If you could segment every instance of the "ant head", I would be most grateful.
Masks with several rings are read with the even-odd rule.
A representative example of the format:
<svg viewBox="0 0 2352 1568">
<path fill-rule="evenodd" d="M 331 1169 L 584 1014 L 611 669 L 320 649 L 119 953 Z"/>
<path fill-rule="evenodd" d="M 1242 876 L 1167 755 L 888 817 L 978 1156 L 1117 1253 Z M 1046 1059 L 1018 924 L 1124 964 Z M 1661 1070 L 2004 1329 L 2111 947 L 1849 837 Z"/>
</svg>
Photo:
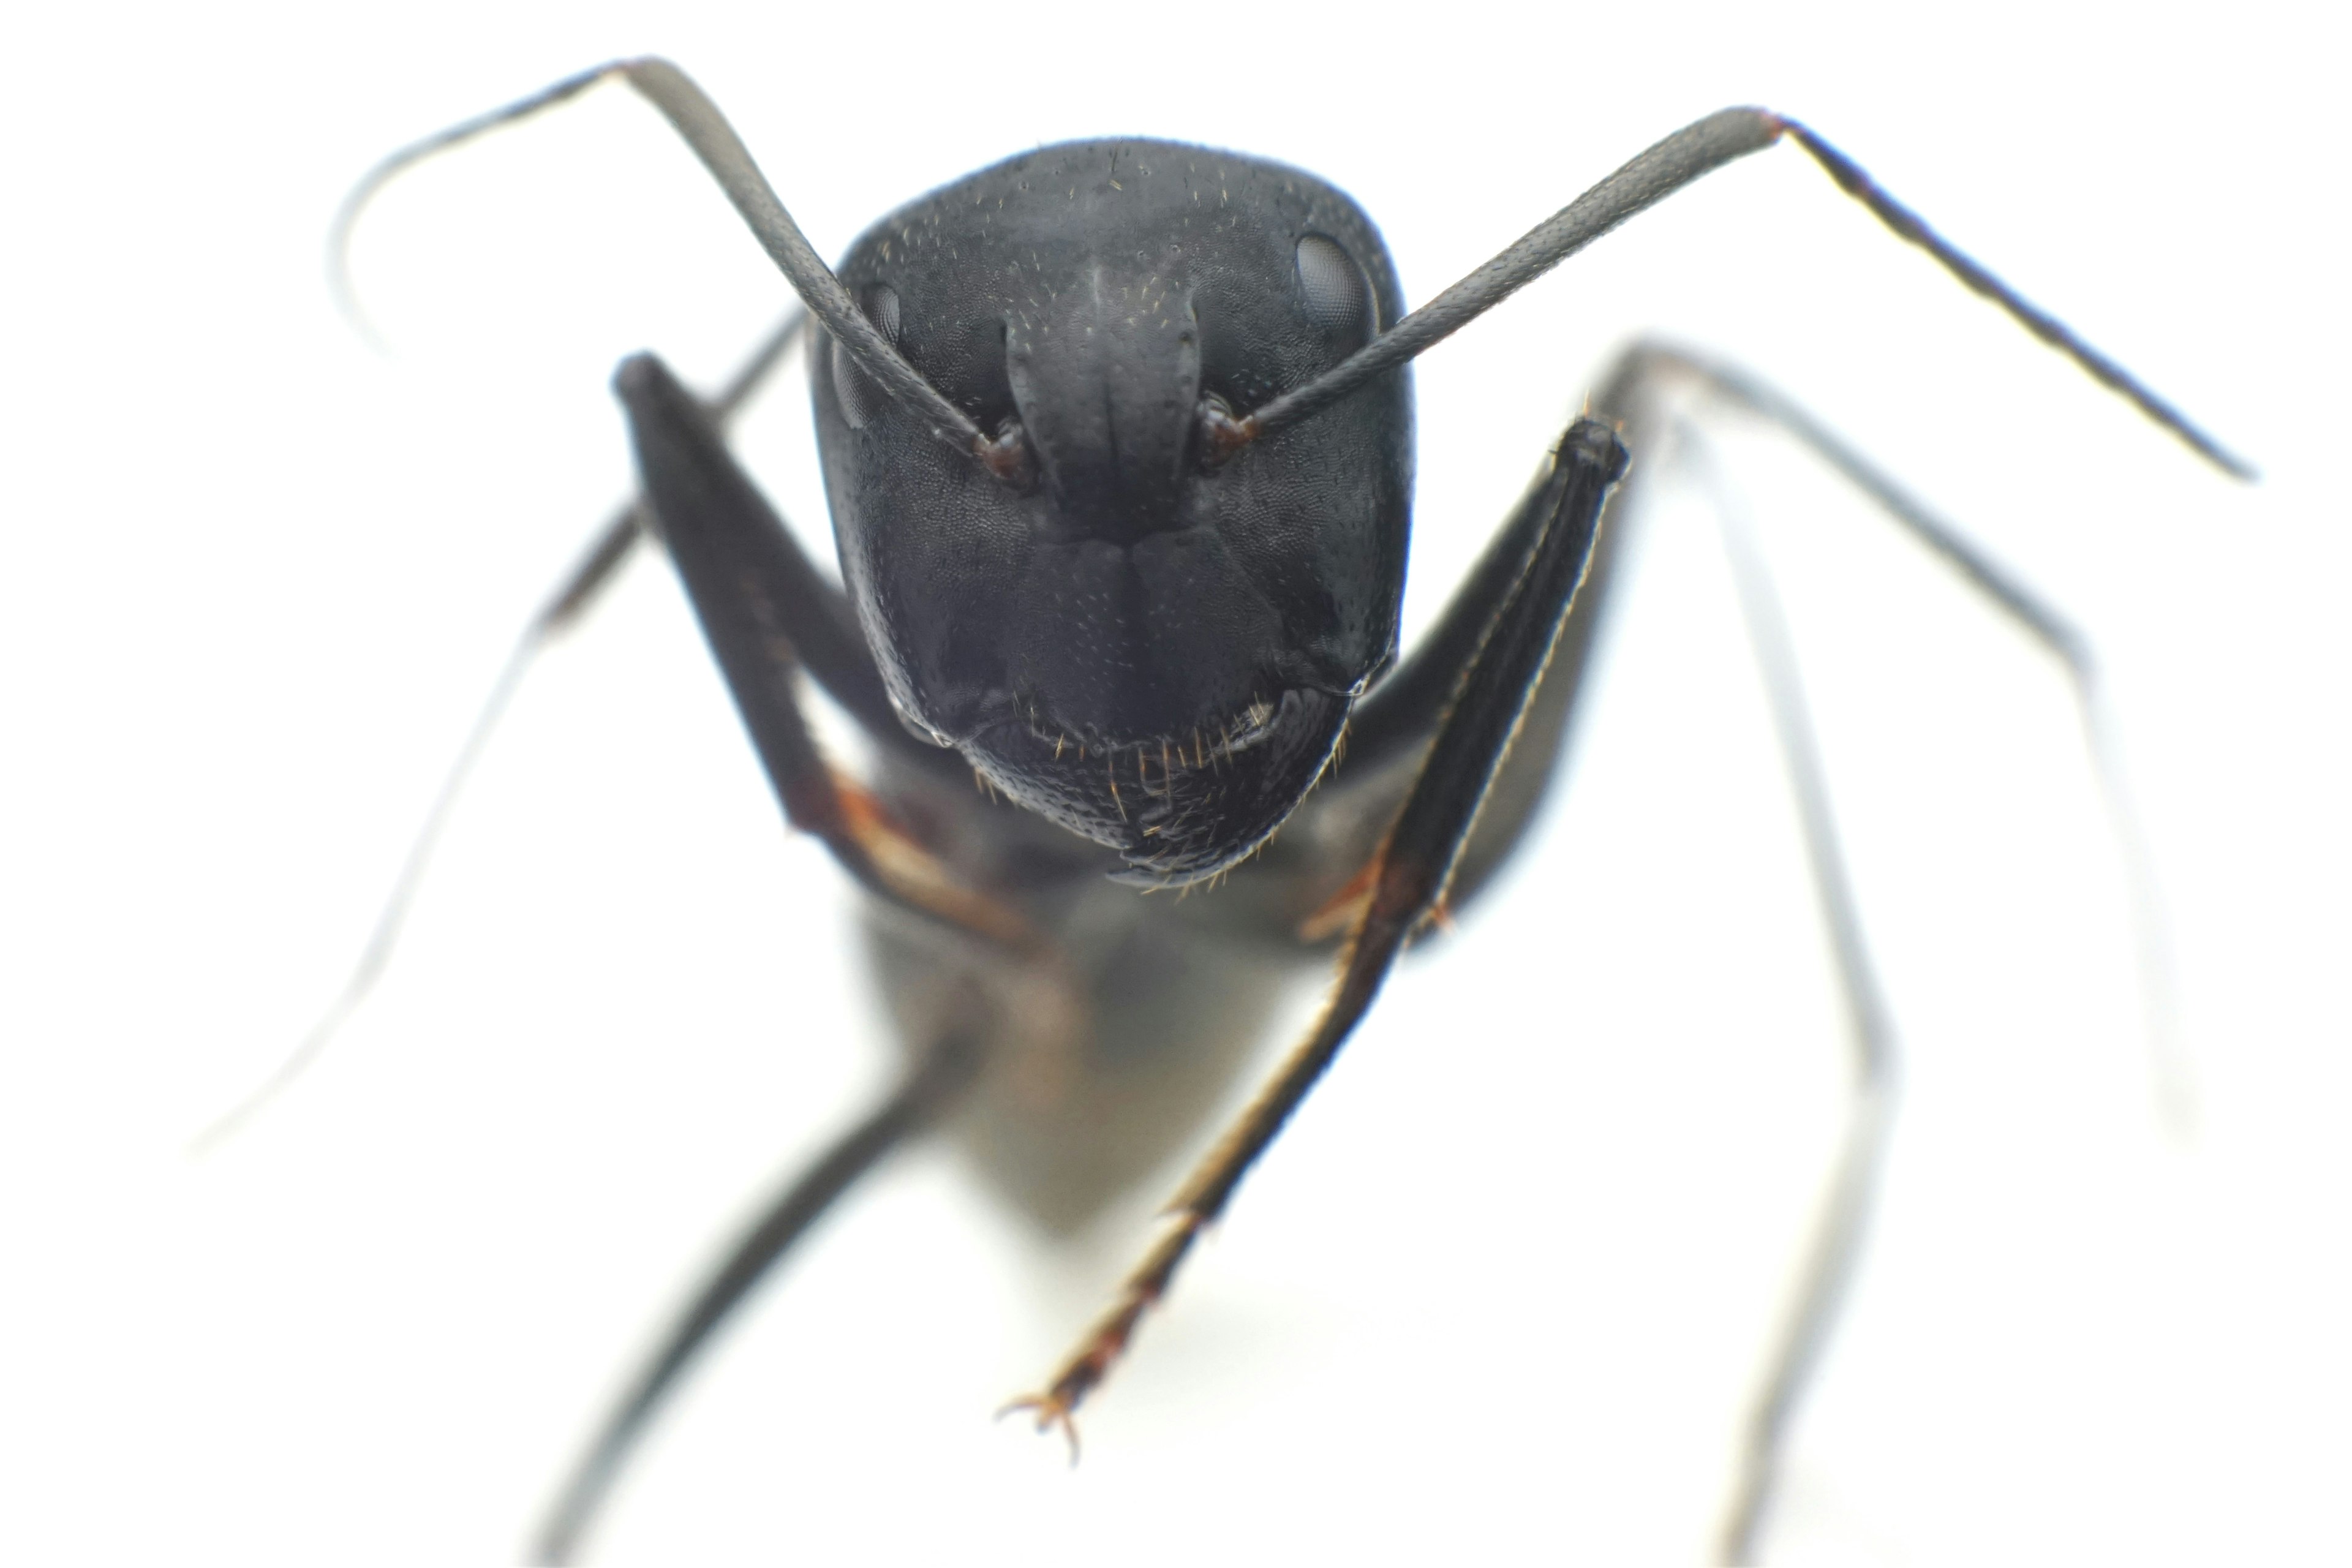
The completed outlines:
<svg viewBox="0 0 2352 1568">
<path fill-rule="evenodd" d="M 1313 418 L 1234 450 L 1217 442 L 1234 419 L 1341 363 L 1402 314 L 1386 248 L 1360 210 L 1328 184 L 1282 165 L 1179 144 L 1127 141 L 1052 146 L 982 171 L 890 216 L 856 242 L 837 274 L 852 300 L 915 370 L 994 441 L 982 460 L 938 439 L 923 411 L 890 395 L 843 345 L 820 334 L 812 355 L 817 431 L 845 578 L 896 703 L 914 726 L 961 752 L 1017 802 L 1120 851 L 1146 877 L 1192 880 L 1241 859 L 1285 817 L 1319 774 L 1365 682 L 1393 649 L 1406 552 L 1412 441 L 1407 373 L 1385 374 Z"/>
</svg>

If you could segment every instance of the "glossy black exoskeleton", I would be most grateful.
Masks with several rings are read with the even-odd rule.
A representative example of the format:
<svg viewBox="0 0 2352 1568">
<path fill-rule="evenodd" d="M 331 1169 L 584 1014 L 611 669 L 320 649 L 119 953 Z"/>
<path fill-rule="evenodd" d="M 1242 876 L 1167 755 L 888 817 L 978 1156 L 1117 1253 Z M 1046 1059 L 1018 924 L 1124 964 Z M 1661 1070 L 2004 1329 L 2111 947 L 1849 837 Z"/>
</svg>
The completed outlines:
<svg viewBox="0 0 2352 1568">
<path fill-rule="evenodd" d="M 915 1131 L 939 1125 L 1002 1194 L 1050 1230 L 1074 1230 L 1194 1135 L 1265 1026 L 1284 978 L 1339 947 L 1339 974 L 1320 1019 L 1177 1194 L 1166 1230 L 1045 1390 L 1019 1405 L 1066 1428 L 1245 1174 L 1338 1053 L 1409 938 L 1465 900 L 1513 850 L 1553 775 L 1629 516 L 1628 458 L 1669 449 L 1679 398 L 1738 406 L 1813 450 L 2084 679 L 2082 640 L 2053 612 L 1799 409 L 1740 373 L 1652 343 L 1620 355 L 1423 642 L 1394 665 L 1412 477 L 1410 359 L 1611 228 L 1713 169 L 1789 137 L 1889 226 L 2225 470 L 2248 470 L 2138 383 L 1958 252 L 1805 126 L 1755 108 L 1721 110 L 1658 143 L 1410 315 L 1385 247 L 1365 214 L 1330 184 L 1271 161 L 1157 141 L 1091 141 L 1038 149 L 955 182 L 876 224 L 834 271 L 822 264 L 718 110 L 675 66 L 646 58 L 598 68 L 387 158 L 346 204 L 344 229 L 381 183 L 424 156 L 618 77 L 644 94 L 693 147 L 806 304 L 815 421 L 845 592 L 812 563 L 729 453 L 719 426 L 803 331 L 796 313 L 722 395 L 705 403 L 645 354 L 618 374 L 645 488 L 527 634 L 522 654 L 574 616 L 645 532 L 667 545 L 782 807 L 874 895 L 870 934 L 908 1068 L 898 1088 L 784 1189 L 693 1300 L 580 1463 L 540 1543 L 550 1559 L 574 1549 L 646 1423 L 715 1328 L 835 1199 Z M 1884 1147 L 1891 1024 L 1870 970 L 1769 586 L 1735 551 L 1735 576 L 1780 732 L 1853 1033 L 1855 1107 L 1832 1186 L 1747 1432 L 1720 1543 L 1743 1559 L 1768 1509 L 1783 1434 L 1850 1271 Z M 875 742 L 871 788 L 836 774 L 813 742 L 799 704 L 805 672 Z M 376 939 L 307 1056 L 373 981 L 414 878 L 414 861 Z M 1211 897 L 1148 899 L 1113 881 L 1178 885 L 1225 880 Z"/>
<path fill-rule="evenodd" d="M 1255 407 L 1337 365 L 1402 314 L 1395 271 L 1374 227 L 1351 200 L 1320 180 L 1276 163 L 1162 142 L 1097 142 L 1045 148 L 978 173 L 891 215 L 856 241 L 838 269 L 843 284 L 909 363 L 986 432 L 1019 431 L 1029 458 L 1020 483 L 1004 483 L 956 450 L 924 438 L 921 412 L 894 402 L 829 340 L 813 357 L 818 436 L 846 584 L 898 710 L 927 736 L 957 748 L 1008 798 L 1121 854 L 1149 879 L 1192 880 L 1231 867 L 1282 823 L 1325 767 L 1355 700 L 1394 647 L 1404 570 L 1412 473 L 1411 395 L 1404 372 L 1384 377 L 1322 416 L 1212 466 L 1203 417 Z"/>
</svg>

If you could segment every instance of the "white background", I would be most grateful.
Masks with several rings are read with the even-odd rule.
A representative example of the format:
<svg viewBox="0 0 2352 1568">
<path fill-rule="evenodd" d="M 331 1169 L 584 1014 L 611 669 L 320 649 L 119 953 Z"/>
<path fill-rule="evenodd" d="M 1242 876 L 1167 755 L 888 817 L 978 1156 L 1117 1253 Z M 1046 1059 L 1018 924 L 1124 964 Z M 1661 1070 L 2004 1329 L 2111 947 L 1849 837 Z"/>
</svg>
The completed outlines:
<svg viewBox="0 0 2352 1568">
<path fill-rule="evenodd" d="M 613 90 L 422 172 L 386 195 L 361 231 L 357 279 L 394 353 L 370 352 L 331 311 L 320 242 L 336 200 L 383 152 L 604 57 L 671 55 L 725 105 L 822 253 L 901 200 L 1022 147 L 1111 131 L 1212 142 L 1312 168 L 1383 224 L 1411 299 L 1424 300 L 1654 138 L 1730 102 L 1762 101 L 1808 120 L 2031 295 L 2252 457 L 2262 486 L 2224 481 L 1894 241 L 1786 147 L 1720 173 L 1433 353 L 1423 362 L 1415 626 L 1517 491 L 1613 345 L 1655 328 L 1759 369 L 1877 455 L 2085 629 L 2108 669 L 2121 746 L 2168 907 L 2200 1117 L 2168 1139 L 2155 1112 L 2124 883 L 2062 680 L 1948 577 L 1769 443 L 1724 433 L 1799 630 L 1870 933 L 1906 1054 L 1895 1157 L 1861 1288 L 1807 1408 L 1769 1553 L 1787 1560 L 2343 1555 L 2351 1289 L 2341 39 L 2315 8 L 1550 6 L 1524 19 L 1261 6 L 68 8 L 9 26 L 3 423 L 9 519 L 0 579 L 0 1553 L 241 1561 L 510 1558 L 613 1386 L 693 1275 L 767 1186 L 886 1081 L 841 879 L 810 842 L 787 837 L 667 574 L 650 559 L 535 675 L 473 787 L 376 999 L 317 1071 L 227 1149 L 200 1164 L 183 1143 L 295 1041 L 335 988 L 511 635 L 628 482 L 612 364 L 644 345 L 706 383 L 776 314 L 782 283 L 648 110 Z M 1508 884 L 1404 973 L 1088 1415 L 1087 1462 L 988 1416 L 1034 1384 L 1145 1234 L 1146 1194 L 1077 1253 L 1056 1253 L 919 1156 L 896 1167 L 760 1298 L 675 1405 L 633 1472 L 599 1545 L 609 1557 L 1024 1562 L 1692 1556 L 1720 1507 L 1733 1424 L 1839 1126 L 1842 1050 L 1824 953 L 1720 552 L 1703 512 L 1667 508 L 1645 534 L 1568 782 Z M 788 510 L 819 529 L 803 415 L 777 397 L 744 437 Z"/>
</svg>

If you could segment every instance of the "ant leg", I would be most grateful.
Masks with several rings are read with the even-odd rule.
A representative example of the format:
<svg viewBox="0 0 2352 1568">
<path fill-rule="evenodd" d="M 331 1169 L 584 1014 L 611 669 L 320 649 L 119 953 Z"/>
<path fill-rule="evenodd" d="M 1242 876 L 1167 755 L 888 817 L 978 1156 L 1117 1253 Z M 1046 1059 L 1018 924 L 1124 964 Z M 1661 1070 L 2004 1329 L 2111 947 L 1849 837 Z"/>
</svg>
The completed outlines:
<svg viewBox="0 0 2352 1568">
<path fill-rule="evenodd" d="M 221 1143 L 310 1067 L 370 993 L 386 966 L 434 849 L 462 788 L 531 664 L 554 638 L 570 628 L 612 582 L 646 524 L 641 500 L 634 499 L 615 512 L 521 633 L 475 720 L 414 838 L 357 962 L 334 999 L 289 1055 L 258 1086 L 190 1141 L 188 1154 L 198 1157 Z M 707 407 L 722 426 L 751 400 L 805 328 L 805 313 L 795 308 L 761 342 Z"/>
<path fill-rule="evenodd" d="M 725 564 L 757 586 L 729 589 L 730 595 L 756 594 L 763 629 L 789 639 L 790 656 L 879 743 L 904 742 L 909 755 L 939 760 L 940 750 L 908 734 L 897 718 L 847 596 L 825 578 L 731 457 L 707 410 L 657 359 L 646 353 L 625 362 L 614 385 L 629 415 L 651 520 L 677 554 L 678 532 L 687 532 L 688 552 L 701 548 L 705 535 L 729 557 Z M 697 575 L 682 559 L 678 565 L 702 613 Z"/>
<path fill-rule="evenodd" d="M 1750 1560 L 1771 1507 L 1790 1426 L 1821 1361 L 1860 1256 L 1895 1106 L 1895 1032 L 1871 963 L 1840 846 L 1792 647 L 1768 569 L 1741 510 L 1717 480 L 1717 509 L 1742 613 L 1784 757 L 1811 874 L 1847 1010 L 1853 1053 L 1853 1102 L 1846 1133 L 1806 1252 L 1790 1312 L 1743 1433 L 1739 1470 L 1717 1542 L 1721 1561 Z M 1666 441 L 1664 391 L 1677 381 L 1763 420 L 1796 439 L 1846 479 L 2064 667 L 2075 694 L 2089 752 L 2135 895 L 2140 963 L 2160 1105 L 2176 1127 L 2194 1098 L 2173 1041 L 2163 920 L 2105 722 L 2087 642 L 2072 624 L 1802 409 L 1749 375 L 1676 347 L 1642 342 L 1623 354 L 1597 402 L 1605 412 L 1654 434 L 1643 449 L 1696 460 L 1716 480 L 1698 433 L 1681 418 Z"/>
<path fill-rule="evenodd" d="M 1855 1098 L 1843 1146 L 1802 1270 L 1792 1312 L 1744 1434 L 1740 1474 L 1718 1543 L 1724 1562 L 1748 1560 L 1770 1501 L 1789 1422 L 1827 1342 L 1860 1249 L 1893 1108 L 1894 1033 L 1864 943 L 1785 628 L 1760 560 L 1737 539 L 1732 557 L 1739 597 L 1798 801 L 1807 852 L 1848 1007 L 1855 1050 Z M 1556 650 L 1456 874 L 1456 889 L 1472 882 L 1474 857 L 1488 870 L 1507 858 L 1553 776 L 1624 537 L 1641 510 L 1642 479 L 1662 470 L 1690 437 L 1670 441 L 1654 383 L 1689 365 L 1650 347 L 1631 350 L 1604 383 L 1595 411 L 1614 421 L 1647 466 L 1611 499 L 1585 584 L 1576 595 Z M 1476 647 L 1531 550 L 1542 492 L 1539 486 L 1506 523 L 1423 644 L 1367 700 L 1349 735 L 1349 757 L 1374 773 L 1413 743 L 1424 743 L 1461 680 L 1450 675 Z M 1813 425 L 1780 418 L 2076 668 L 2082 639 L 2029 594 Z M 1368 897 L 1369 878 L 1360 878 L 1349 893 Z M 1740 400 L 1765 412 L 1760 395 Z"/>
<path fill-rule="evenodd" d="M 1144 1312 L 1165 1293 L 1198 1234 L 1221 1215 L 1240 1183 L 1336 1057 L 1375 997 L 1408 938 L 1441 913 L 1466 839 L 1543 674 L 1588 565 L 1603 500 L 1624 468 L 1626 452 L 1605 425 L 1581 418 L 1565 434 L 1545 493 L 1546 529 L 1464 673 L 1460 687 L 1377 858 L 1339 963 L 1335 988 L 1314 1028 L 1189 1178 L 1172 1205 L 1169 1229 L 1126 1281 L 1117 1303 L 1091 1330 L 1043 1392 L 1014 1405 L 1035 1412 L 1040 1429 L 1055 1425 L 1071 1433 L 1073 1415 L 1127 1345 Z"/>
<path fill-rule="evenodd" d="M 936 768 L 961 769 L 960 759 L 913 737 L 901 727 L 845 599 L 820 576 L 731 455 L 701 405 L 656 357 L 642 353 L 622 363 L 614 384 L 627 414 L 647 502 L 770 780 L 792 826 L 820 836 L 844 868 L 883 900 L 1004 948 L 1034 952 L 1040 941 L 1027 921 L 1009 907 L 963 885 L 866 792 L 837 775 L 818 752 L 799 704 L 795 677 L 804 666 L 874 738 Z"/>
<path fill-rule="evenodd" d="M 611 518 L 561 586 L 551 595 L 524 635 L 523 645 L 532 648 L 572 625 L 604 591 L 648 525 L 641 498 L 634 498 Z M 705 407 L 723 430 L 764 384 L 784 355 L 805 330 L 806 313 L 797 308 L 788 312 Z"/>
<path fill-rule="evenodd" d="M 2151 1077 L 2159 1114 L 2174 1137 L 2190 1137 L 2198 1116 L 2195 1077 L 2180 1032 L 2173 985 L 2169 925 L 2154 864 L 2131 799 L 2118 746 L 2088 640 L 2072 623 L 1810 415 L 1770 386 L 1730 366 L 1673 345 L 1645 342 L 1627 351 L 1603 400 L 1609 407 L 1632 407 L 1654 384 L 1678 378 L 1695 384 L 1703 394 L 1766 421 L 1804 444 L 2063 666 L 2074 696 L 2084 739 L 2130 895 L 2137 969 L 2148 1038 Z"/>
<path fill-rule="evenodd" d="M 1307 881 L 1323 886 L 1362 870 L 1412 781 L 1405 762 L 1429 744 L 1493 620 L 1510 599 L 1548 521 L 1551 502 L 1548 475 L 1538 475 L 1422 642 L 1360 703 L 1345 737 L 1345 773 L 1328 780 L 1307 805 L 1316 812 L 1347 812 L 1353 834 L 1327 836 L 1335 847 L 1320 857 Z M 1520 720 L 1518 732 L 1484 801 L 1447 893 L 1449 910 L 1464 910 L 1514 852 L 1555 782 L 1585 683 L 1600 625 L 1612 598 L 1636 481 L 1615 491 L 1602 510 L 1584 582 L 1578 587 L 1550 658 Z M 1335 927 L 1332 917 L 1346 907 L 1344 896 L 1311 916 L 1302 928 L 1310 940 Z M 1360 878 L 1347 889 L 1352 895 L 1370 884 Z M 1629 438 L 1629 450 L 1643 453 L 1641 442 Z M 1312 843 L 1312 827 L 1297 836 Z"/>
<path fill-rule="evenodd" d="M 850 1188 L 912 1135 L 930 1125 L 958 1100 L 975 1079 L 980 1053 L 971 1039 L 957 1035 L 938 1042 L 883 1102 L 841 1135 L 776 1195 L 755 1224 L 743 1233 L 666 1335 L 570 1474 L 531 1550 L 533 1561 L 557 1564 L 571 1561 L 607 1497 L 637 1438 L 697 1354 L 754 1287 Z"/>
<path fill-rule="evenodd" d="M 1948 523 L 1940 520 L 1814 417 L 1771 387 L 1737 369 L 1681 347 L 1644 341 L 1623 352 L 1597 399 L 1609 416 L 1628 419 L 1654 416 L 1656 392 L 1662 384 L 1680 378 L 1696 384 L 1702 392 L 1760 418 L 1791 436 L 1871 500 L 1895 522 L 1961 575 L 1966 582 L 2065 665 L 2086 708 L 2095 670 L 2085 639 L 2068 621 Z"/>
<path fill-rule="evenodd" d="M 1852 1100 L 1845 1135 L 1803 1259 L 1792 1309 L 1769 1359 L 1767 1376 L 1745 1423 L 1733 1494 L 1717 1539 L 1717 1560 L 1728 1564 L 1750 1562 L 1774 1499 L 1793 1414 L 1817 1373 L 1856 1269 L 1877 1193 L 1895 1103 L 1897 1072 L 1896 1033 L 1867 949 L 1784 614 L 1747 520 L 1731 498 L 1718 494 L 1717 510 L 1744 625 L 1760 673 L 1796 804 L 1806 855 L 1846 1006 L 1853 1055 Z M 1696 431 L 1678 430 L 1684 452 L 1703 452 Z"/>
</svg>

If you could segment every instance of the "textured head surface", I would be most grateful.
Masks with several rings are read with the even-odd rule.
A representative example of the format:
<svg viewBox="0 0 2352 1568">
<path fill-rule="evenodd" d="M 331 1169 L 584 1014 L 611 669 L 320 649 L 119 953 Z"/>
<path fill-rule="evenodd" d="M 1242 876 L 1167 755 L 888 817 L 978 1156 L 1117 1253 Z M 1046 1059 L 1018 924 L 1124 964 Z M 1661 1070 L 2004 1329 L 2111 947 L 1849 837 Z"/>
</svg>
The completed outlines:
<svg viewBox="0 0 2352 1568">
<path fill-rule="evenodd" d="M 839 269 L 844 285 L 921 373 L 991 434 L 1019 426 L 1034 477 L 1013 486 L 938 441 L 827 342 L 813 355 L 817 428 L 845 574 L 895 700 L 915 723 L 961 750 L 1007 795 L 1159 875 L 1196 878 L 1238 860 L 1278 824 L 1321 772 L 1356 692 L 1393 647 L 1408 541 L 1412 439 L 1409 379 L 1402 371 L 1213 468 L 1200 458 L 1202 409 L 1244 413 L 1339 362 L 1402 312 L 1386 247 L 1354 202 L 1324 182 L 1277 163 L 1180 144 L 1111 140 L 1046 147 L 975 174 L 895 213 L 857 240 Z"/>
</svg>

